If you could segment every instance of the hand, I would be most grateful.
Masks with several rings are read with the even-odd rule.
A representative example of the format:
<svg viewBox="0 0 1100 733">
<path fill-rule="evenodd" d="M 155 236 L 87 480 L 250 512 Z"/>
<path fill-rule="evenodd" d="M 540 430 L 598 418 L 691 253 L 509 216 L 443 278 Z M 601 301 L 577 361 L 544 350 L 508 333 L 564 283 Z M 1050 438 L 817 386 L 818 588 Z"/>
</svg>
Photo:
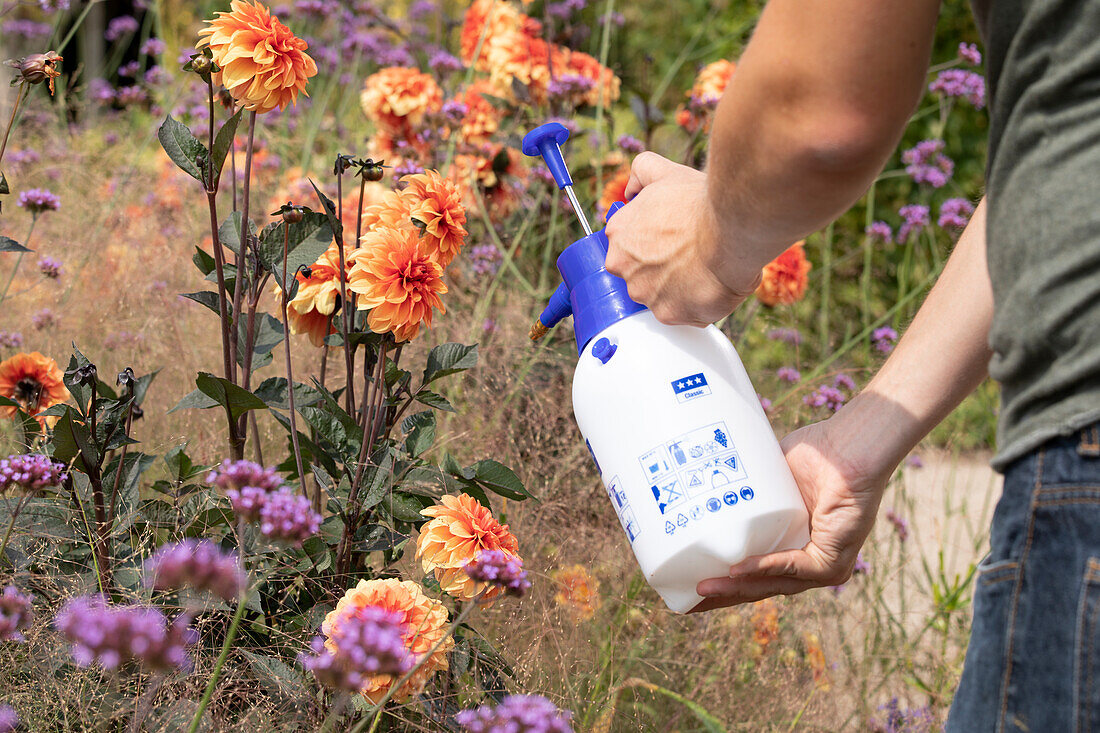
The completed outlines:
<svg viewBox="0 0 1100 733">
<path fill-rule="evenodd" d="M 630 297 L 648 307 L 662 323 L 704 326 L 723 318 L 755 290 L 760 278 L 759 268 L 730 276 L 726 273 L 733 258 L 722 251 L 718 240 L 719 228 L 708 197 L 705 173 L 672 162 L 651 152 L 644 152 L 634 159 L 625 196 L 631 202 L 610 220 L 607 229 L 610 247 L 606 262 L 608 271 L 626 280 Z"/>
<path fill-rule="evenodd" d="M 876 471 L 869 465 L 845 458 L 842 447 L 860 445 L 859 434 L 839 425 L 842 415 L 795 431 L 782 441 L 782 447 L 811 516 L 810 542 L 802 549 L 781 551 L 746 559 L 730 569 L 730 577 L 706 579 L 697 584 L 697 592 L 707 598 L 691 611 L 697 612 L 754 601 L 779 594 L 788 595 L 816 587 L 838 585 L 850 579 L 858 552 L 872 528 L 884 488 L 893 469 Z"/>
</svg>

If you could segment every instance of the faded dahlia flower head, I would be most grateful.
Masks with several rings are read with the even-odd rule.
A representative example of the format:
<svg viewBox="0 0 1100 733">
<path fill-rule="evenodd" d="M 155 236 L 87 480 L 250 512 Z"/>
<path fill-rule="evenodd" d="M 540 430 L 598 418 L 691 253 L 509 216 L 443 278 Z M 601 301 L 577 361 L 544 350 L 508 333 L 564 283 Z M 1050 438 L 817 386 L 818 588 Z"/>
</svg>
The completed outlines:
<svg viewBox="0 0 1100 733">
<path fill-rule="evenodd" d="M 52 425 L 58 421 L 57 417 L 48 418 L 38 417 L 41 412 L 53 406 L 67 401 L 72 397 L 63 381 L 63 372 L 54 360 L 38 352 L 16 354 L 0 363 L 0 395 L 16 401 L 26 413 L 36 418 L 40 424 L 48 423 Z M 0 417 L 14 418 L 17 410 L 14 406 L 0 406 Z"/>
<path fill-rule="evenodd" d="M 577 564 L 570 567 L 559 570 L 552 574 L 552 578 L 558 586 L 558 591 L 555 596 L 555 601 L 561 606 L 565 607 L 576 620 L 586 620 L 591 619 L 601 604 L 599 593 L 599 580 L 591 575 L 583 565 Z"/>
<path fill-rule="evenodd" d="M 296 274 L 299 286 L 294 299 L 287 303 L 287 312 L 290 331 L 294 334 L 304 333 L 308 335 L 312 344 L 318 347 L 322 346 L 326 337 L 333 332 L 332 317 L 337 308 L 339 293 L 339 250 L 334 242 L 310 267 L 308 278 L 302 271 Z M 277 294 L 282 291 L 276 283 L 274 289 Z"/>
<path fill-rule="evenodd" d="M 402 195 L 409 202 L 411 218 L 423 226 L 423 245 L 430 255 L 445 269 L 460 251 L 467 233 L 465 228 L 466 216 L 459 187 L 452 181 L 441 177 L 437 171 L 430 170 L 423 173 L 404 176 L 401 181 L 408 184 Z"/>
<path fill-rule="evenodd" d="M 518 542 L 507 526 L 499 523 L 489 510 L 468 494 L 442 496 L 439 504 L 423 509 L 420 513 L 432 519 L 421 527 L 417 544 L 416 557 L 421 560 L 424 572 L 433 572 L 443 590 L 456 598 L 470 600 L 485 588 L 485 584 L 471 579 L 464 568 L 476 560 L 483 551 L 492 550 L 505 552 L 518 558 Z M 504 589 L 495 585 L 487 591 L 482 599 L 490 600 L 501 594 Z"/>
<path fill-rule="evenodd" d="M 415 68 L 390 67 L 382 69 L 368 77 L 360 97 L 361 106 L 366 116 L 389 134 L 400 137 L 409 137 L 413 129 L 420 125 L 426 114 L 438 111 L 442 104 L 442 91 L 432 76 Z"/>
<path fill-rule="evenodd" d="M 407 228 L 378 227 L 363 235 L 359 248 L 349 256 L 348 288 L 358 294 L 358 310 L 369 309 L 368 324 L 375 333 L 392 333 L 397 342 L 409 341 L 418 335 L 421 322 L 430 328 L 434 309 L 446 312 L 440 296 L 448 290 L 442 279 L 443 267 L 421 246 L 420 232 L 411 226 Z"/>
<path fill-rule="evenodd" d="M 454 647 L 454 639 L 447 635 L 448 615 L 445 607 L 440 601 L 429 598 L 416 582 L 391 579 L 362 580 L 339 600 L 335 609 L 327 615 L 320 629 L 327 636 L 326 647 L 336 652 L 333 640 L 334 632 L 340 628 L 342 620 L 354 615 L 362 615 L 369 608 L 378 608 L 396 616 L 395 620 L 403 626 L 403 639 L 405 646 L 421 665 L 417 670 L 393 696 L 394 701 L 401 702 L 423 691 L 431 675 L 448 667 L 447 653 Z M 393 676 L 380 674 L 368 677 L 360 693 L 373 703 L 377 703 L 397 680 Z M 442 640 L 437 650 L 431 651 Z"/>
<path fill-rule="evenodd" d="M 247 110 L 263 113 L 295 103 L 299 93 L 305 94 L 306 81 L 317 73 L 316 63 L 305 51 L 308 45 L 268 11 L 265 6 L 254 0 L 233 0 L 230 12 L 219 12 L 216 19 L 207 21 L 209 26 L 199 31 L 198 48 L 210 47 L 213 62 L 221 69 L 213 74 L 213 83 L 224 85 L 232 97 Z"/>
<path fill-rule="evenodd" d="M 763 268 L 761 282 L 755 293 L 760 302 L 767 306 L 789 305 L 799 301 L 804 296 L 808 281 L 808 274 L 812 266 L 806 257 L 803 247 L 804 241 L 796 243 Z"/>
</svg>

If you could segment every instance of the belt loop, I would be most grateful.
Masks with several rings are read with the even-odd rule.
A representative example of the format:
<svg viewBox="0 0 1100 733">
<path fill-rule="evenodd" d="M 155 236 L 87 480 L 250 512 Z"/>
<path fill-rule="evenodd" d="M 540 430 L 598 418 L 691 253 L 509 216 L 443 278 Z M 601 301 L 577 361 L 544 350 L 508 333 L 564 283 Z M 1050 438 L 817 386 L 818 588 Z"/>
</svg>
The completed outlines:
<svg viewBox="0 0 1100 733">
<path fill-rule="evenodd" d="M 1080 443 L 1078 447 L 1078 451 L 1079 455 L 1087 457 L 1100 457 L 1100 423 L 1096 423 L 1080 430 Z"/>
</svg>

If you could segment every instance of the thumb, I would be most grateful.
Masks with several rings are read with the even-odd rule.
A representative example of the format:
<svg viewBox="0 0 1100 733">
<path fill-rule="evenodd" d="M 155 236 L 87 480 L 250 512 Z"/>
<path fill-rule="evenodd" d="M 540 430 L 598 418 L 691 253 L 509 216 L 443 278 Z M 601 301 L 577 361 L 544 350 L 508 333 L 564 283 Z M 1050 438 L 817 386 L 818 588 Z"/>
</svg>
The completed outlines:
<svg viewBox="0 0 1100 733">
<path fill-rule="evenodd" d="M 628 183 L 625 189 L 625 199 L 630 202 L 644 187 L 649 185 L 673 171 L 677 166 L 677 164 L 651 151 L 644 151 L 634 158 L 631 165 L 631 172 Z"/>
</svg>

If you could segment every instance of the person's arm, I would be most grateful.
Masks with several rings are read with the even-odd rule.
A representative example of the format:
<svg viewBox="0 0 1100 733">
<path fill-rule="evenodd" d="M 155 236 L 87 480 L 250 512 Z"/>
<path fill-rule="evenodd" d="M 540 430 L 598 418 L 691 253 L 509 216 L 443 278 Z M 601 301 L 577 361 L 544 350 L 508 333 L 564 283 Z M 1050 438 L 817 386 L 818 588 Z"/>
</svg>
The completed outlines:
<svg viewBox="0 0 1100 733">
<path fill-rule="evenodd" d="M 626 194 L 639 203 L 625 208 L 610 221 L 608 269 L 626 279 L 632 297 L 648 306 L 665 322 L 705 325 L 726 315 L 754 289 L 762 267 L 795 241 L 827 224 L 860 197 L 892 152 L 922 92 L 940 0 L 905 0 L 886 4 L 875 0 L 770 0 L 716 112 L 705 175 L 647 152 L 635 158 Z"/>
<path fill-rule="evenodd" d="M 694 610 L 700 611 L 845 582 L 850 576 L 858 552 L 873 526 L 884 488 L 896 467 L 915 445 L 986 377 L 990 351 L 986 340 L 994 308 L 985 255 L 985 206 L 982 200 L 940 277 L 894 352 L 864 390 L 829 419 L 794 432 L 783 441 L 784 452 L 811 514 L 811 539 L 807 547 L 750 558 L 731 568 L 730 577 L 703 580 L 696 589 L 708 598 Z"/>
</svg>

